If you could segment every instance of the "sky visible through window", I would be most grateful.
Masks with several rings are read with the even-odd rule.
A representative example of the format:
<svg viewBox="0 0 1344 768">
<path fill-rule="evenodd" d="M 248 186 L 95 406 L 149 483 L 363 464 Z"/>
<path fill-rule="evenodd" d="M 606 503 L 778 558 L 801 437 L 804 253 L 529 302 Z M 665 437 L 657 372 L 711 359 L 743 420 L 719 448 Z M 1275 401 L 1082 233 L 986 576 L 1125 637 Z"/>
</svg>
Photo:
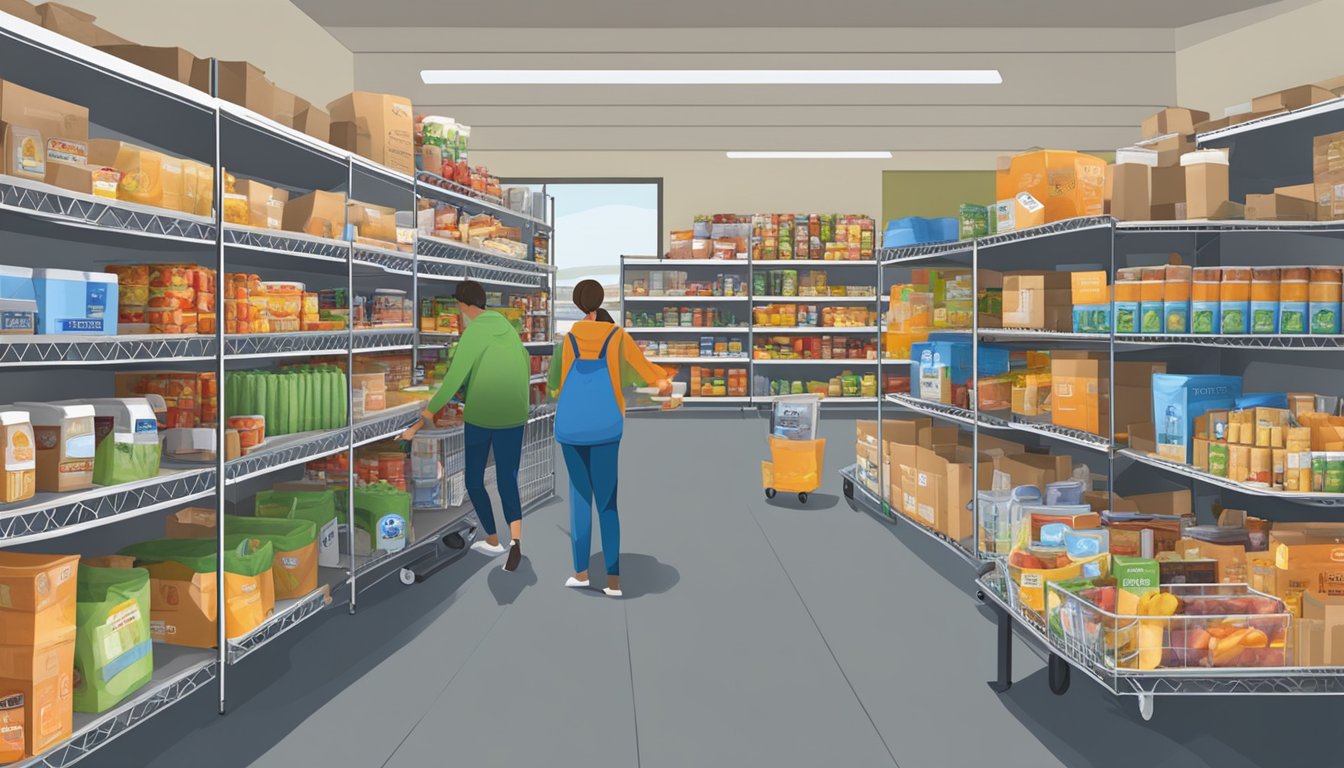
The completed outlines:
<svg viewBox="0 0 1344 768">
<path fill-rule="evenodd" d="M 606 289 L 606 307 L 615 317 L 618 313 L 620 298 L 620 255 L 658 255 L 658 189 L 656 183 L 604 183 L 548 184 L 546 190 L 555 200 L 554 261 L 558 268 L 555 307 L 558 334 L 566 333 L 572 323 L 581 318 L 571 299 L 573 286 L 583 279 L 598 279 Z"/>
</svg>

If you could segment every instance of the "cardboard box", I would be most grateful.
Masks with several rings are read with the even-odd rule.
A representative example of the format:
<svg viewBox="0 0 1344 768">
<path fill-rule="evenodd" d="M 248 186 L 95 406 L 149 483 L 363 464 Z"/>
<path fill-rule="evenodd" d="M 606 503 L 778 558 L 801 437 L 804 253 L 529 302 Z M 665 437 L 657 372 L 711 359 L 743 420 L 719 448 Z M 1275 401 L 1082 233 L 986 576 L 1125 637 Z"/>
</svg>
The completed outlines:
<svg viewBox="0 0 1344 768">
<path fill-rule="evenodd" d="M 1335 95 L 1329 90 L 1316 85 L 1302 85 L 1254 98 L 1252 102 L 1252 112 L 1269 112 L 1300 109 L 1316 103 L 1333 99 Z"/>
<path fill-rule="evenodd" d="M 1196 146 L 1191 135 L 1170 135 L 1143 145 L 1143 149 L 1155 152 L 1157 156 L 1156 167 L 1166 168 L 1179 166 L 1181 157 L 1185 154 L 1195 150 Z"/>
<path fill-rule="evenodd" d="M 1193 441 L 1196 418 L 1209 411 L 1231 408 L 1241 393 L 1241 376 L 1154 374 L 1152 378 L 1153 403 L 1152 408 L 1153 419 L 1158 426 L 1158 454 L 1173 461 L 1190 463 L 1193 457 Z"/>
<path fill-rule="evenodd" d="M 57 33 L 89 46 L 120 45 L 133 43 L 94 24 L 96 16 L 52 1 L 35 6 L 43 27 Z"/>
<path fill-rule="evenodd" d="M 218 87 L 218 96 L 269 118 L 274 114 L 275 86 L 265 76 L 265 72 L 247 61 L 217 61 Z"/>
<path fill-rule="evenodd" d="M 1186 216 L 1191 219 L 1211 219 L 1228 216 L 1224 208 L 1229 201 L 1229 170 L 1227 154 L 1219 150 L 1206 150 L 1184 154 L 1180 161 L 1185 170 L 1186 200 Z"/>
<path fill-rule="evenodd" d="M 1319 622 L 1321 633 L 1321 642 L 1319 648 L 1319 655 L 1311 659 L 1310 664 L 1318 666 L 1337 666 L 1344 665 L 1344 597 L 1323 595 L 1308 590 L 1302 596 L 1302 617 L 1304 621 Z"/>
<path fill-rule="evenodd" d="M 327 112 L 309 103 L 305 100 L 296 97 L 295 112 L 292 127 L 308 135 L 328 142 L 330 137 L 331 119 Z"/>
<path fill-rule="evenodd" d="M 92 193 L 92 175 L 98 168 L 97 166 L 83 165 L 74 165 L 59 163 L 52 166 L 46 182 L 54 186 L 87 195 Z"/>
<path fill-rule="evenodd" d="M 1003 274 L 1003 327 L 1030 328 L 1063 331 L 1069 331 L 1072 327 L 1071 277 L 1068 272 L 1049 272 L 1022 271 Z"/>
<path fill-rule="evenodd" d="M 288 192 L 282 189 L 278 190 L 268 185 L 252 179 L 237 179 L 234 185 L 235 193 L 242 196 L 247 200 L 250 226 L 271 229 L 281 229 L 284 220 L 283 216 L 285 203 L 288 198 Z"/>
<path fill-rule="evenodd" d="M 1051 419 L 1056 426 L 1067 427 L 1095 434 L 1109 433 L 1110 386 L 1107 379 L 1109 360 L 1094 355 L 1062 357 L 1055 355 L 1051 363 L 1052 401 Z"/>
<path fill-rule="evenodd" d="M 413 118 L 412 105 L 408 98 L 394 95 L 357 91 L 327 104 L 332 123 L 330 142 L 394 170 L 410 175 L 415 174 Z"/>
<path fill-rule="evenodd" d="M 3 552 L 0 556 L 0 691 L 21 691 L 25 694 L 26 748 L 29 754 L 38 754 L 71 734 L 74 641 L 76 618 L 76 588 L 79 557 Z"/>
<path fill-rule="evenodd" d="M 974 491 L 970 465 L 949 460 L 926 448 L 919 448 L 917 458 L 917 519 L 956 540 L 961 540 L 973 535 L 970 503 Z"/>
<path fill-rule="evenodd" d="M 1026 485 L 1035 486 L 1043 491 L 1047 484 L 1070 478 L 1073 468 L 1071 458 L 1067 455 L 1053 455 L 1029 453 L 1021 453 L 1011 456 L 998 456 L 993 458 L 992 463 L 994 471 L 1007 474 L 1010 478 L 1012 487 Z"/>
<path fill-rule="evenodd" d="M 283 229 L 295 232 L 303 232 L 310 235 L 329 238 L 341 238 L 344 233 L 346 213 L 346 199 L 343 193 L 318 190 L 288 201 L 283 208 Z"/>
<path fill-rule="evenodd" d="M 1177 543 L 1181 537 L 1181 525 L 1179 521 L 1171 520 L 1147 519 L 1149 520 L 1110 521 L 1107 526 L 1110 532 L 1110 552 L 1114 555 L 1122 555 L 1136 557 L 1142 553 L 1142 535 L 1144 530 L 1152 530 L 1154 554 L 1175 551 Z"/>
<path fill-rule="evenodd" d="M 183 176 L 179 159 L 177 175 L 165 173 L 165 156 L 161 153 L 126 142 L 109 139 L 94 139 L 89 142 L 88 160 L 90 164 L 115 168 L 122 173 L 123 179 L 117 190 L 117 199 L 157 207 L 165 207 L 165 198 L 181 200 Z M 131 185 L 126 183 L 128 178 L 135 178 L 138 183 Z M 175 183 L 177 189 L 169 191 Z"/>
<path fill-rule="evenodd" d="M 1179 107 L 1168 107 L 1142 121 L 1141 128 L 1143 138 L 1148 139 L 1173 133 L 1187 135 L 1195 133 L 1195 125 L 1209 119 L 1209 114 L 1202 111 Z"/>
<path fill-rule="evenodd" d="M 34 6 L 26 0 L 0 0 L 0 12 L 8 13 L 27 22 L 40 25 L 41 23 L 41 17 Z"/>
<path fill-rule="evenodd" d="M 1110 289 L 1108 283 L 1108 273 L 1104 271 L 1082 271 L 1069 273 L 1071 280 L 1071 301 L 1073 305 L 1110 304 Z"/>
<path fill-rule="evenodd" d="M 1152 196 L 1152 177 L 1153 169 L 1147 165 L 1134 163 L 1126 163 L 1113 166 L 1113 185 L 1110 212 L 1113 217 L 1120 220 L 1145 220 L 1151 216 Z"/>
<path fill-rule="evenodd" d="M 1090 155 L 1072 151 L 1052 150 L 1033 150 L 1013 156 L 1008 174 L 1009 195 L 997 195 L 997 200 L 1005 200 L 1023 193 L 1028 193 L 1038 205 L 1043 205 L 1044 223 L 1082 216 L 1102 215 L 1106 161 Z M 1036 213 L 1020 208 L 1015 211 L 1015 228 L 1020 230 L 1026 227 L 1024 219 Z"/>
<path fill-rule="evenodd" d="M 1186 197 L 1186 188 L 1185 169 L 1178 165 L 1171 166 L 1161 166 L 1151 169 L 1151 203 L 1154 208 L 1180 203 L 1184 204 Z"/>
<path fill-rule="evenodd" d="M 1217 574 L 1217 563 L 1211 559 L 1185 559 L 1181 560 L 1159 560 L 1160 580 L 1162 584 L 1205 584 L 1218 583 Z"/>
<path fill-rule="evenodd" d="M 884 419 L 882 425 L 882 438 L 884 442 L 900 443 L 912 446 L 919 445 L 919 429 L 932 427 L 932 420 L 928 418 L 917 418 L 913 419 Z M 876 447 L 878 440 L 876 420 L 856 420 L 856 442 Z"/>
<path fill-rule="evenodd" d="M 1247 220 L 1274 221 L 1312 221 L 1316 219 L 1318 206 L 1316 202 L 1314 183 L 1277 188 L 1270 194 L 1247 194 L 1245 216 Z"/>
<path fill-rule="evenodd" d="M 377 240 L 392 243 L 396 243 L 396 209 L 353 200 L 349 200 L 347 206 L 347 223 L 354 227 L 354 233 L 356 238 Z"/>
<path fill-rule="evenodd" d="M 1175 551 L 1178 556 L 1187 560 L 1200 559 L 1212 560 L 1216 564 L 1214 581 L 1218 583 L 1247 583 L 1247 554 L 1244 545 L 1217 544 L 1188 538 L 1181 538 L 1176 542 Z"/>
<path fill-rule="evenodd" d="M 84 107 L 31 90 L 7 81 L 0 81 L 0 149 L 3 153 L 0 163 L 0 173 L 47 183 L 55 174 L 55 165 L 62 163 L 81 165 L 87 163 L 89 118 L 88 110 Z"/>
<path fill-rule="evenodd" d="M 132 45 L 109 45 L 99 46 L 100 50 L 164 76 L 208 93 L 210 89 L 209 70 L 208 61 L 200 59 L 189 51 L 178 47 L 160 47 L 130 44 Z"/>
<path fill-rule="evenodd" d="M 1322 220 L 1344 219 L 1344 131 L 1315 137 L 1313 141 L 1313 173 L 1316 201 L 1318 205 L 1318 217 Z"/>
<path fill-rule="evenodd" d="M 1117 430 L 1126 429 L 1132 424 L 1151 424 L 1154 420 L 1152 410 L 1152 374 L 1166 373 L 1167 367 L 1165 362 L 1127 361 L 1117 361 L 1114 375 L 1114 420 Z M 1103 425 L 1104 430 L 1109 428 Z"/>
</svg>

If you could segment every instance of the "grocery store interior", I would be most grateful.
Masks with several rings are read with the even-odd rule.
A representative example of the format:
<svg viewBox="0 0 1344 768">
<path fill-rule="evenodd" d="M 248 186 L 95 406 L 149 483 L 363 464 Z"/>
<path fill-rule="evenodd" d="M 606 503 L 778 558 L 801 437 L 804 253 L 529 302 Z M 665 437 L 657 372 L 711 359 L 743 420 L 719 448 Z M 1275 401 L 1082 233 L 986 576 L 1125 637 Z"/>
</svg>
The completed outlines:
<svg viewBox="0 0 1344 768">
<path fill-rule="evenodd" d="M 0 766 L 353 766 L 1329 766 L 1344 705 L 1344 469 L 1344 63 L 1337 54 L 1344 0 L 987 3 L 975 0 L 493 3 L 327 0 L 0 0 Z"/>
</svg>

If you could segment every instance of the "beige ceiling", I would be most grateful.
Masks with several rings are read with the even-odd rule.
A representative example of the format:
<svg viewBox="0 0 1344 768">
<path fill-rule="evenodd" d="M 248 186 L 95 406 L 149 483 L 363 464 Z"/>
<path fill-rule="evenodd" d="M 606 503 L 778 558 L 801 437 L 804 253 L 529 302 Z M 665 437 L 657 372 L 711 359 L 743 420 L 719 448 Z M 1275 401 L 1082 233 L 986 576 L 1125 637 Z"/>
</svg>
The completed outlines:
<svg viewBox="0 0 1344 768">
<path fill-rule="evenodd" d="M 649 28 L 784 27 L 794 28 L 1044 27 L 1174 28 L 1264 5 L 1272 0 L 983 0 L 728 0 L 517 0 L 430 2 L 419 0 L 294 0 L 295 4 L 324 26 L 351 27 L 432 27 Z"/>
</svg>

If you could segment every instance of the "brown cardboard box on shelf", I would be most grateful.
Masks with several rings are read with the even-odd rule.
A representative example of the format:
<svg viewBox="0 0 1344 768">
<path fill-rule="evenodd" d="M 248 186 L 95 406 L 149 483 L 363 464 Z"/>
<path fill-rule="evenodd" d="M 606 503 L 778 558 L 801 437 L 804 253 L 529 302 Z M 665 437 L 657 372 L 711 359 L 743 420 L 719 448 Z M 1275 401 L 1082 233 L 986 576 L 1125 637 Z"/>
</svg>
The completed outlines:
<svg viewBox="0 0 1344 768">
<path fill-rule="evenodd" d="M 970 464 L 951 461 L 925 448 L 919 448 L 917 457 L 918 487 L 916 492 L 917 506 L 916 519 L 958 541 L 972 535 L 972 521 L 969 507 L 973 493 L 972 468 Z"/>
<path fill-rule="evenodd" d="M 1192 506 L 1191 493 L 1187 488 L 1173 491 L 1161 491 L 1127 496 L 1126 500 L 1134 505 L 1139 512 L 1150 515 L 1166 515 L 1187 517 L 1191 515 Z"/>
<path fill-rule="evenodd" d="M 277 189 L 258 181 L 250 179 L 237 179 L 234 186 L 235 192 L 247 198 L 250 226 L 271 229 L 281 229 L 284 219 L 283 214 L 285 203 L 288 198 L 288 192 L 283 189 Z"/>
<path fill-rule="evenodd" d="M 1169 135 L 1155 141 L 1151 141 L 1143 145 L 1143 148 L 1157 153 L 1157 167 L 1173 167 L 1179 165 L 1181 156 L 1195 149 L 1195 143 L 1190 135 Z"/>
<path fill-rule="evenodd" d="M 179 47 L 160 47 L 130 44 L 131 45 L 99 45 L 99 49 L 124 60 L 169 78 L 207 92 L 209 91 L 209 74 L 208 61 L 204 62 L 189 51 Z"/>
<path fill-rule="evenodd" d="M 272 108 L 269 117 L 279 123 L 287 127 L 293 127 L 295 118 L 301 99 L 293 94 L 277 86 L 273 86 L 272 95 Z"/>
<path fill-rule="evenodd" d="M 272 117 L 274 110 L 275 85 L 265 77 L 265 71 L 246 61 L 217 61 L 218 81 L 218 96 L 226 100 L 244 107 L 263 116 Z"/>
<path fill-rule="evenodd" d="M 1270 194 L 1248 194 L 1246 199 L 1245 218 L 1249 220 L 1270 221 L 1312 221 L 1316 219 L 1318 207 L 1316 201 L 1314 183 L 1284 187 L 1278 187 Z"/>
<path fill-rule="evenodd" d="M 178 171 L 175 175 L 165 172 L 165 154 L 127 142 L 111 139 L 94 139 L 89 142 L 88 162 L 93 165 L 114 168 L 122 173 L 122 180 L 117 189 L 117 199 L 157 207 L 164 207 L 166 201 L 181 200 L 183 177 L 180 159 L 174 158 Z M 126 182 L 133 177 L 137 183 L 132 185 Z"/>
<path fill-rule="evenodd" d="M 296 97 L 295 112 L 292 127 L 312 137 L 329 142 L 331 121 L 327 112 L 311 104 L 305 100 Z"/>
<path fill-rule="evenodd" d="M 392 243 L 396 243 L 396 209 L 353 200 L 347 202 L 347 222 L 355 227 L 355 237 L 377 240 Z"/>
<path fill-rule="evenodd" d="M 994 471 L 1005 473 L 1010 476 L 1012 486 L 1031 485 L 1044 491 L 1045 485 L 1067 479 L 1071 476 L 1073 469 L 1072 461 L 1068 455 L 1053 455 L 1029 453 L 1023 453 L 1010 456 L 997 456 L 992 461 Z"/>
<path fill-rule="evenodd" d="M 1303 108 L 1319 102 L 1331 100 L 1335 97 L 1330 90 L 1319 86 L 1309 84 L 1286 89 L 1254 98 L 1252 102 L 1252 112 L 1270 112 L 1284 110 L 1294 110 Z"/>
<path fill-rule="evenodd" d="M 415 174 L 414 153 L 413 114 L 410 99 L 396 95 L 358 91 L 331 102 L 327 107 L 332 122 L 330 142 L 394 170 L 410 175 Z"/>
<path fill-rule="evenodd" d="M 1150 170 L 1151 190 L 1150 197 L 1153 207 L 1178 203 L 1184 203 L 1186 190 L 1185 171 L 1180 165 L 1172 166 L 1159 166 Z"/>
<path fill-rule="evenodd" d="M 923 427 L 932 427 L 932 419 L 925 417 L 909 419 L 884 419 L 882 425 L 883 434 L 882 438 L 884 442 L 895 442 L 914 446 L 918 444 L 919 430 Z M 856 420 L 856 441 L 875 447 L 878 439 L 877 432 L 877 422 L 873 420 Z"/>
<path fill-rule="evenodd" d="M 1003 274 L 1003 327 L 1069 331 L 1072 326 L 1071 280 L 1068 272 L 1017 271 Z"/>
<path fill-rule="evenodd" d="M 283 229 L 326 238 L 341 238 L 344 232 L 346 212 L 346 199 L 343 193 L 318 190 L 290 200 L 285 204 L 283 212 Z"/>
<path fill-rule="evenodd" d="M 1167 367 L 1165 362 L 1119 361 L 1116 365 L 1114 378 L 1115 402 L 1114 422 L 1118 431 L 1123 430 L 1128 431 L 1130 425 L 1152 423 L 1152 374 L 1166 373 Z"/>
<path fill-rule="evenodd" d="M 4 150 L 0 163 L 0 173 L 38 181 L 49 181 L 57 164 L 66 163 L 81 165 L 87 161 L 89 116 L 87 108 L 5 81 L 0 81 L 0 149 Z"/>
<path fill-rule="evenodd" d="M 30 23 L 41 25 L 41 17 L 34 6 L 26 0 L 0 0 L 0 12 L 8 13 Z"/>
<path fill-rule="evenodd" d="M 1095 353 L 1063 351 L 1051 355 L 1051 379 L 1052 423 L 1058 426 L 1076 429 L 1094 434 L 1102 434 L 1108 430 L 1110 401 L 1109 360 Z"/>
<path fill-rule="evenodd" d="M 1302 620 L 1309 622 L 1319 622 L 1321 630 L 1321 643 L 1318 657 L 1301 663 L 1322 666 L 1344 666 L 1344 597 L 1324 595 L 1313 591 L 1307 591 L 1302 596 Z"/>
<path fill-rule="evenodd" d="M 1209 114 L 1202 111 L 1179 107 L 1168 107 L 1159 112 L 1144 119 L 1141 125 L 1143 138 L 1148 139 L 1173 133 L 1187 135 L 1194 133 L 1194 126 L 1199 123 L 1208 120 Z"/>
<path fill-rule="evenodd" d="M 76 628 L 76 588 L 79 557 L 5 552 L 0 554 L 0 624 L 0 691 L 19 691 L 25 695 L 24 711 L 27 727 L 24 745 L 28 755 L 39 754 L 71 734 L 74 639 Z"/>
<path fill-rule="evenodd" d="M 1219 544 L 1181 537 L 1176 544 L 1176 553 L 1185 559 L 1205 558 L 1214 560 L 1217 564 L 1216 582 L 1224 583 L 1245 583 L 1247 579 L 1247 553 L 1243 545 Z"/>
<path fill-rule="evenodd" d="M 76 165 L 60 163 L 52 166 L 51 173 L 47 173 L 47 183 L 57 187 L 88 195 L 92 193 L 92 174 L 101 166 L 83 165 Z"/>
<path fill-rule="evenodd" d="M 1344 131 L 1313 137 L 1313 171 L 1315 195 L 1318 206 L 1318 216 L 1323 220 L 1344 219 Z"/>
<path fill-rule="evenodd" d="M 131 42 L 94 24 L 95 16 L 59 3 L 49 2 L 35 6 L 43 27 L 89 46 L 118 45 L 131 44 Z"/>
<path fill-rule="evenodd" d="M 1229 168 L 1227 154 L 1220 150 L 1201 150 L 1183 155 L 1181 161 L 1185 174 L 1186 198 L 1186 214 L 1189 219 L 1210 219 L 1226 217 L 1224 207 L 1229 201 Z"/>
<path fill-rule="evenodd" d="M 1120 163 L 1113 166 L 1113 188 L 1110 212 L 1118 220 L 1145 220 L 1151 218 L 1152 167 L 1139 163 Z"/>
<path fill-rule="evenodd" d="M 1344 96 L 1344 74 L 1315 83 L 1315 85 L 1326 90 L 1331 91 L 1335 97 Z"/>
</svg>

